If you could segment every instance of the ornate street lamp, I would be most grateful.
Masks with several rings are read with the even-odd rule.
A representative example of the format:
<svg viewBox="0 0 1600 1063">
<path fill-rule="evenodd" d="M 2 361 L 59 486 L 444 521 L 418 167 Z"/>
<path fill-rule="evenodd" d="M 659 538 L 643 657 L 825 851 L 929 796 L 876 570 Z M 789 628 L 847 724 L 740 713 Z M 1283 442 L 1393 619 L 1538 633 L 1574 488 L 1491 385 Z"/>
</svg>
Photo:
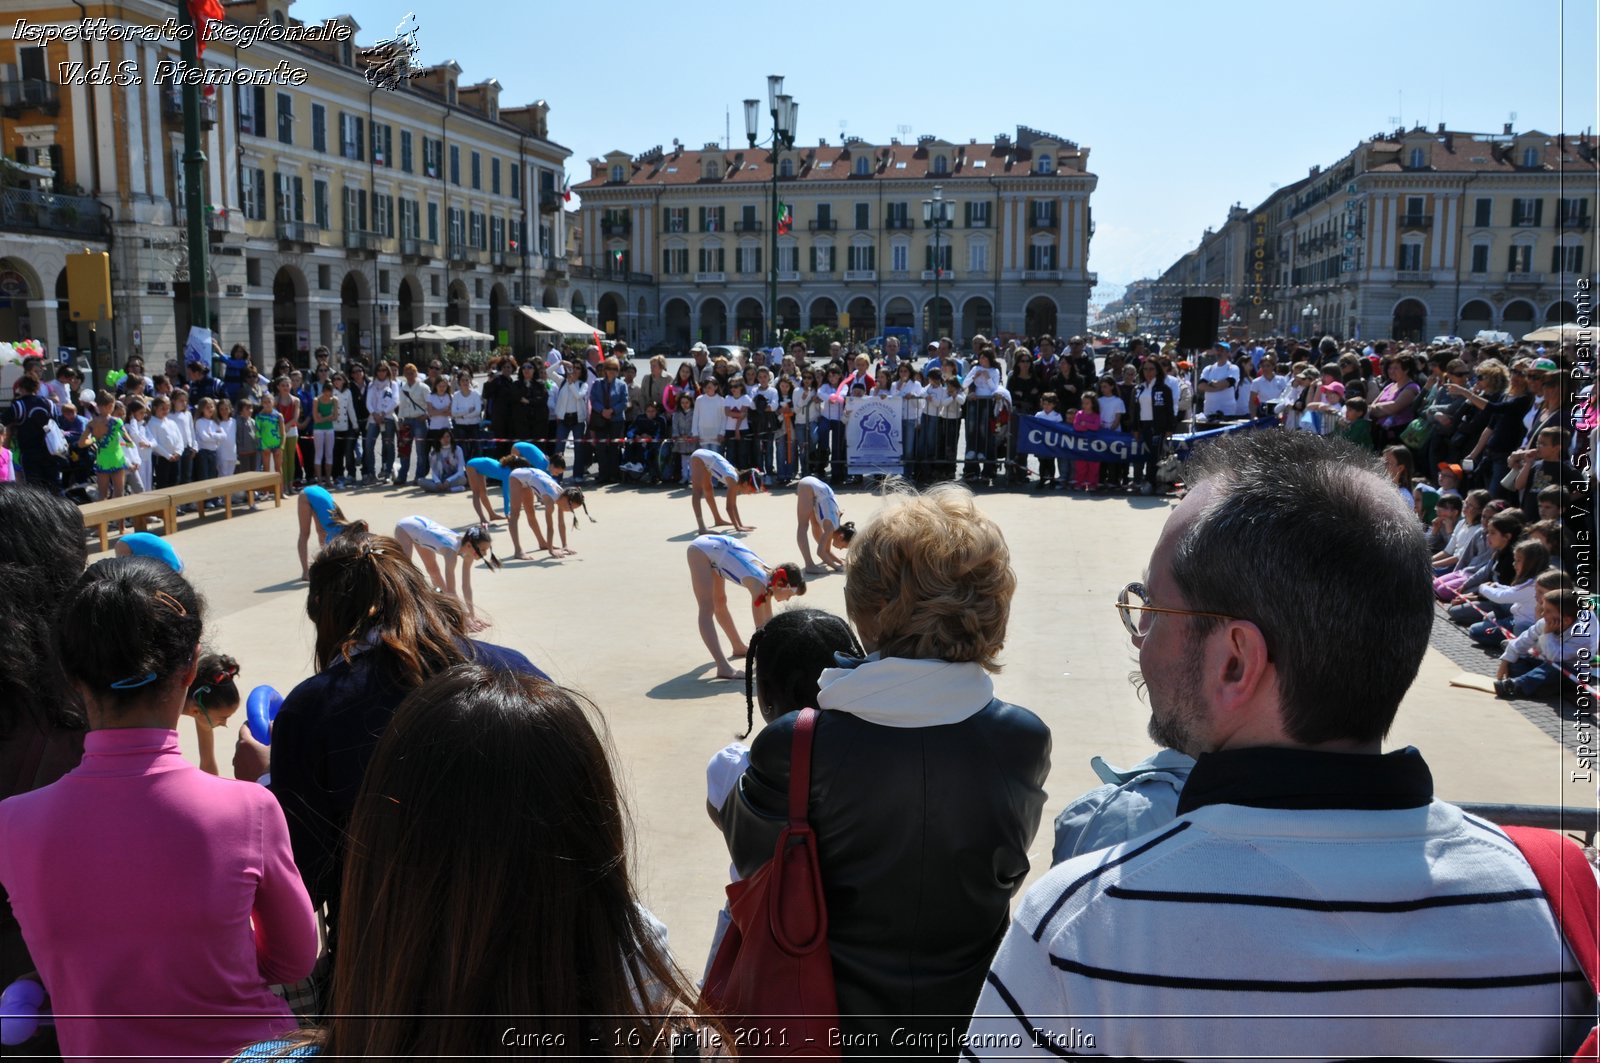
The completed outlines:
<svg viewBox="0 0 1600 1063">
<path fill-rule="evenodd" d="M 771 169 L 768 274 L 768 321 L 773 344 L 781 341 L 777 326 L 776 302 L 777 280 L 777 239 L 780 220 L 777 193 L 777 182 L 780 151 L 794 148 L 798 103 L 792 97 L 783 93 L 783 76 L 768 75 L 768 112 L 771 122 L 769 164 Z M 743 100 L 747 138 L 751 149 L 757 145 L 760 101 L 756 99 Z"/>
<path fill-rule="evenodd" d="M 925 227 L 933 229 L 934 239 L 933 271 L 934 275 L 934 296 L 931 325 L 931 331 L 936 334 L 940 332 L 938 313 L 940 302 L 940 282 L 942 274 L 942 231 L 952 223 L 951 204 L 944 202 L 941 185 L 935 184 L 933 190 L 933 198 L 922 202 Z M 940 338 L 939 334 L 929 337 L 925 334 L 924 343 Z"/>
</svg>

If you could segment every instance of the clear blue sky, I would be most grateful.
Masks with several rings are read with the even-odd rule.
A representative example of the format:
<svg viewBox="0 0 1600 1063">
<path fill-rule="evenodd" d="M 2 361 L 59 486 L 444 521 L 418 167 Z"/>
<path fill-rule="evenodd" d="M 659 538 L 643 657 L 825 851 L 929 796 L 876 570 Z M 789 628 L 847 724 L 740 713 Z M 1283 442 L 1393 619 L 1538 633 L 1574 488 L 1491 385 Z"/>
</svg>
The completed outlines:
<svg viewBox="0 0 1600 1063">
<path fill-rule="evenodd" d="M 574 151 L 568 166 L 575 181 L 587 178 L 586 159 L 617 148 L 636 153 L 676 137 L 692 146 L 724 137 L 726 112 L 735 142 L 744 143 L 741 99 L 765 96 L 765 75 L 779 72 L 798 102 L 801 142 L 849 134 L 884 143 L 902 127 L 959 142 L 1031 125 L 1085 144 L 1100 182 L 1091 202 L 1097 225 L 1089 262 L 1102 279 L 1096 302 L 1113 297 L 1122 283 L 1157 272 L 1187 250 L 1238 201 L 1252 207 L 1274 189 L 1342 156 L 1363 137 L 1403 122 L 1495 133 L 1516 112 L 1515 127 L 1552 133 L 1598 126 L 1596 56 L 1600 50 L 1594 0 L 1358 0 L 1316 5 L 1240 0 L 1217 7 L 1184 2 L 1067 4 L 1010 0 L 810 0 L 803 4 L 693 2 L 676 6 L 638 0 L 576 4 L 487 0 L 297 0 L 292 13 L 309 22 L 347 12 L 362 26 L 358 44 L 385 38 L 408 11 L 415 12 L 424 63 L 456 59 L 467 82 L 496 77 L 506 106 L 543 98 L 551 104 L 551 136 Z"/>
</svg>

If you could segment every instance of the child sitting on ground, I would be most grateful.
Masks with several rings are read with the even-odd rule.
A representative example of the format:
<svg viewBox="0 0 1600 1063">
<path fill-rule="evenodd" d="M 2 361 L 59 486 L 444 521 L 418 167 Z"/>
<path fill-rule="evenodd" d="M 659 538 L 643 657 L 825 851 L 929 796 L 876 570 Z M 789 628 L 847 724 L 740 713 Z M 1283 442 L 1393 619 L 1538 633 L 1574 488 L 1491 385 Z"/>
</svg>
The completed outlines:
<svg viewBox="0 0 1600 1063">
<path fill-rule="evenodd" d="M 1492 498 L 1486 489 L 1477 489 L 1468 493 L 1463 500 L 1461 517 L 1454 526 L 1449 541 L 1432 559 L 1434 575 L 1438 577 L 1462 567 L 1470 567 L 1486 553 L 1486 547 L 1483 537 L 1484 526 L 1483 522 L 1484 510 Z"/>
<path fill-rule="evenodd" d="M 787 714 L 817 704 L 822 672 L 839 664 L 838 657 L 864 658 L 865 654 L 845 620 L 819 609 L 801 608 L 780 612 L 750 638 L 745 679 L 747 716 L 747 728 L 741 738 L 748 738 L 753 730 L 754 709 L 758 702 L 765 725 Z M 737 741 L 714 753 L 707 767 L 707 813 L 721 831 L 721 812 L 749 765 L 750 747 Z M 727 905 L 720 911 L 706 968 L 708 973 L 731 919 Z M 737 873 L 730 867 L 730 880 L 738 881 Z"/>
<path fill-rule="evenodd" d="M 1448 611 L 1451 621 L 1467 627 L 1481 619 L 1509 620 L 1514 605 L 1520 605 L 1531 612 L 1535 593 L 1533 583 L 1536 577 L 1548 567 L 1549 553 L 1542 543 L 1532 536 L 1524 536 L 1513 546 L 1514 574 L 1510 580 L 1487 580 L 1472 592 L 1463 592 Z"/>
<path fill-rule="evenodd" d="M 1434 551 L 1434 557 L 1446 555 L 1446 548 L 1462 522 L 1463 501 L 1460 495 L 1454 492 L 1437 494 L 1434 506 L 1435 514 L 1430 522 L 1427 537 L 1429 548 Z"/>
<path fill-rule="evenodd" d="M 1592 610 L 1577 591 L 1568 589 L 1549 592 L 1544 596 L 1540 620 L 1506 645 L 1501 657 L 1495 681 L 1495 693 L 1502 698 L 1529 698 L 1560 682 L 1562 666 L 1571 666 L 1584 659 L 1592 659 L 1595 647 L 1596 627 L 1592 619 Z"/>
<path fill-rule="evenodd" d="M 1543 598 L 1546 594 L 1573 586 L 1568 577 L 1560 569 L 1548 568 L 1537 576 L 1533 582 L 1533 593 L 1512 603 L 1510 616 L 1503 621 L 1497 618 L 1480 620 L 1468 629 L 1468 634 L 1476 644 L 1491 649 L 1498 649 L 1509 639 L 1519 635 L 1538 621 Z"/>
</svg>

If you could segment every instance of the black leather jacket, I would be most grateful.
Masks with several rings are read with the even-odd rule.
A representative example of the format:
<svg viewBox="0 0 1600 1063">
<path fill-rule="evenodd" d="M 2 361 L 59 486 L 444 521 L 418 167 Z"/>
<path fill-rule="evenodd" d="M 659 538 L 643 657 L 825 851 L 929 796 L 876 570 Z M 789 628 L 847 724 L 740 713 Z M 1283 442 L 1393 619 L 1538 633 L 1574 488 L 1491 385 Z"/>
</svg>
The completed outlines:
<svg viewBox="0 0 1600 1063">
<path fill-rule="evenodd" d="M 955 1052 L 891 1044 L 893 1031 L 948 1035 L 965 1030 L 995 952 L 1009 923 L 1009 904 L 1029 871 L 1028 851 L 1041 819 L 1051 744 L 1049 728 L 1027 709 L 994 700 L 959 724 L 913 728 L 880 726 L 843 711 L 822 711 L 814 738 L 809 820 L 817 835 L 842 1029 L 846 1034 L 876 1034 L 876 1042 L 845 1046 L 845 1055 L 950 1056 Z M 786 816 L 791 741 L 797 714 L 790 713 L 762 729 L 753 742 L 749 769 L 720 812 L 726 838 L 740 876 L 750 876 L 770 859 Z"/>
</svg>

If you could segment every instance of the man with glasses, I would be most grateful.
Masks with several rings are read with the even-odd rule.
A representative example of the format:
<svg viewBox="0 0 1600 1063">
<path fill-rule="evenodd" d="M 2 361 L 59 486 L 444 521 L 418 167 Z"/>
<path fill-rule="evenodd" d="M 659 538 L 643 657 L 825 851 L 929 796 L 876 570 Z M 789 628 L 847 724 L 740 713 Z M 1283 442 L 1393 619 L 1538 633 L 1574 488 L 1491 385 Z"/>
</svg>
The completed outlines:
<svg viewBox="0 0 1600 1063">
<path fill-rule="evenodd" d="M 1136 647 L 1154 741 L 1197 758 L 1170 822 L 1114 846 L 1060 863 L 1026 894 L 991 966 L 967 1039 L 970 1058 L 1019 1058 L 1016 1051 L 981 1048 L 1010 1034 L 1042 1059 L 1091 1046 L 1095 1055 L 1188 1059 L 1295 1055 L 1322 1058 L 1567 1056 L 1594 1021 L 1595 1000 L 1524 857 L 1500 829 L 1434 797 L 1430 770 L 1414 747 L 1381 754 L 1381 743 L 1422 661 L 1433 620 L 1427 545 L 1415 519 L 1369 455 L 1309 433 L 1247 432 L 1198 449 L 1187 469 L 1192 489 L 1169 517 L 1141 582 L 1127 586 L 1115 604 Z M 1284 595 L 1278 574 L 1297 571 L 1297 594 Z M 1317 563 L 1306 566 L 1304 543 L 1315 534 Z"/>
</svg>

